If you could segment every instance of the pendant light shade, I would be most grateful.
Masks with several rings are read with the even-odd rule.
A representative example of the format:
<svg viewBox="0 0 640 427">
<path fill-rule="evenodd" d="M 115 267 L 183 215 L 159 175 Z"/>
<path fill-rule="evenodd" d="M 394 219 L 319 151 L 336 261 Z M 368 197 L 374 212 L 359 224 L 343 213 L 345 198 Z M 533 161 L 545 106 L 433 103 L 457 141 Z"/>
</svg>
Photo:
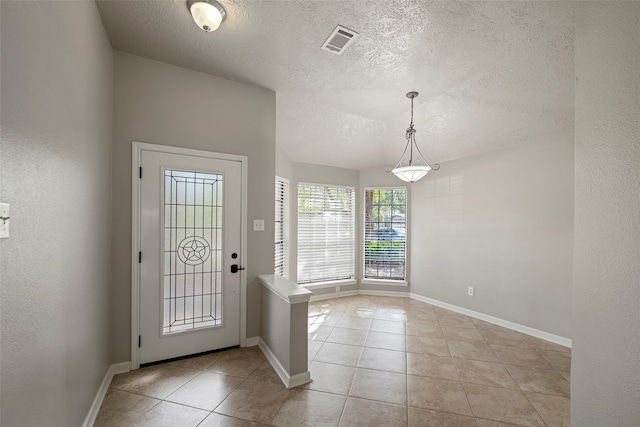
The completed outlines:
<svg viewBox="0 0 640 427">
<path fill-rule="evenodd" d="M 407 128 L 405 137 L 407 141 L 404 151 L 400 160 L 392 171 L 398 178 L 406 182 L 412 183 L 426 176 L 429 171 L 441 168 L 439 164 L 430 165 L 424 158 L 415 140 L 415 131 L 413 121 L 413 99 L 418 96 L 418 92 L 413 91 L 406 94 L 407 97 L 411 99 L 411 120 L 409 128 Z M 416 156 L 414 159 L 414 146 L 416 152 Z M 409 156 L 408 159 L 405 157 L 408 151 Z"/>
<path fill-rule="evenodd" d="M 406 182 L 412 183 L 424 177 L 432 168 L 428 166 L 412 165 L 414 166 L 396 167 L 391 171 L 400 179 Z"/>
</svg>

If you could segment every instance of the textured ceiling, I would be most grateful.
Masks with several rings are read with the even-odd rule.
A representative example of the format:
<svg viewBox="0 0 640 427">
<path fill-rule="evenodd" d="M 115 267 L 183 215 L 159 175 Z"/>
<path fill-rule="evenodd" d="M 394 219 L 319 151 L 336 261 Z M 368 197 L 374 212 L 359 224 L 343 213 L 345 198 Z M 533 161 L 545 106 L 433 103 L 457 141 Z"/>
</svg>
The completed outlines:
<svg viewBox="0 0 640 427">
<path fill-rule="evenodd" d="M 412 89 L 421 92 L 415 103 L 416 140 L 429 162 L 441 162 L 497 149 L 507 144 L 539 139 L 549 134 L 573 131 L 574 69 L 574 5 L 570 2 L 465 2 L 402 0 L 272 0 L 219 0 L 227 12 L 227 18 L 216 32 L 205 33 L 195 26 L 184 1 L 112 1 L 96 2 L 114 49 L 273 90 L 277 93 L 277 143 L 296 161 L 360 169 L 380 165 L 394 166 L 404 147 L 404 133 L 409 121 L 410 102 L 404 94 Z M 341 57 L 319 48 L 338 23 L 361 34 Z"/>
</svg>

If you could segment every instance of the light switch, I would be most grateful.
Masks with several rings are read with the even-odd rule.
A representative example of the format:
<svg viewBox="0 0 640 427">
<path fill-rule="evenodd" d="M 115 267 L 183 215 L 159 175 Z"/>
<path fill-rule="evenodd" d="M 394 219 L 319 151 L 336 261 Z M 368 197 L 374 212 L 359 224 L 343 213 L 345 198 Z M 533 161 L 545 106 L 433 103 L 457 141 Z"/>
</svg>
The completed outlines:
<svg viewBox="0 0 640 427">
<path fill-rule="evenodd" d="M 0 238 L 8 238 L 9 236 L 10 215 L 9 208 L 10 205 L 6 203 L 0 203 Z"/>
<path fill-rule="evenodd" d="M 253 220 L 253 231 L 263 231 L 265 230 L 264 225 L 264 220 Z"/>
</svg>

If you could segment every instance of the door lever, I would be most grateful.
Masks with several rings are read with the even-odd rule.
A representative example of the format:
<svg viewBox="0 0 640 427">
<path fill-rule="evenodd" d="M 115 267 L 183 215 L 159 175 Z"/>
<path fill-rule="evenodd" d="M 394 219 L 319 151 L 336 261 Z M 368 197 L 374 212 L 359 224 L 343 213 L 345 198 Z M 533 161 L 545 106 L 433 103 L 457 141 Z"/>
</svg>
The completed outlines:
<svg viewBox="0 0 640 427">
<path fill-rule="evenodd" d="M 236 273 L 240 270 L 245 270 L 245 268 L 241 267 L 236 264 L 232 264 L 231 267 L 231 273 Z"/>
</svg>

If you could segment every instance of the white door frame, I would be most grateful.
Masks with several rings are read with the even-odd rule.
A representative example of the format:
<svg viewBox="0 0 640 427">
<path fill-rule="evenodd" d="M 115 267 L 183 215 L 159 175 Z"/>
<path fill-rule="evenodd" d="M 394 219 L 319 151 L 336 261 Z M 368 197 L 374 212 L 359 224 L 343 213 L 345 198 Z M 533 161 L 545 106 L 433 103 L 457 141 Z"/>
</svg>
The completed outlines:
<svg viewBox="0 0 640 427">
<path fill-rule="evenodd" d="M 236 161 L 241 163 L 242 194 L 241 199 L 241 237 L 240 260 L 246 260 L 247 236 L 247 156 L 236 155 L 220 153 L 140 142 L 132 141 L 132 227 L 131 250 L 131 369 L 139 369 L 139 356 L 138 337 L 140 333 L 139 307 L 140 281 L 138 252 L 140 252 L 140 186 L 139 173 L 142 151 L 154 151 L 164 153 L 186 155 Z M 247 283 L 246 274 L 242 273 L 240 277 L 240 305 L 239 309 L 240 323 L 240 346 L 246 347 L 246 301 Z"/>
</svg>

